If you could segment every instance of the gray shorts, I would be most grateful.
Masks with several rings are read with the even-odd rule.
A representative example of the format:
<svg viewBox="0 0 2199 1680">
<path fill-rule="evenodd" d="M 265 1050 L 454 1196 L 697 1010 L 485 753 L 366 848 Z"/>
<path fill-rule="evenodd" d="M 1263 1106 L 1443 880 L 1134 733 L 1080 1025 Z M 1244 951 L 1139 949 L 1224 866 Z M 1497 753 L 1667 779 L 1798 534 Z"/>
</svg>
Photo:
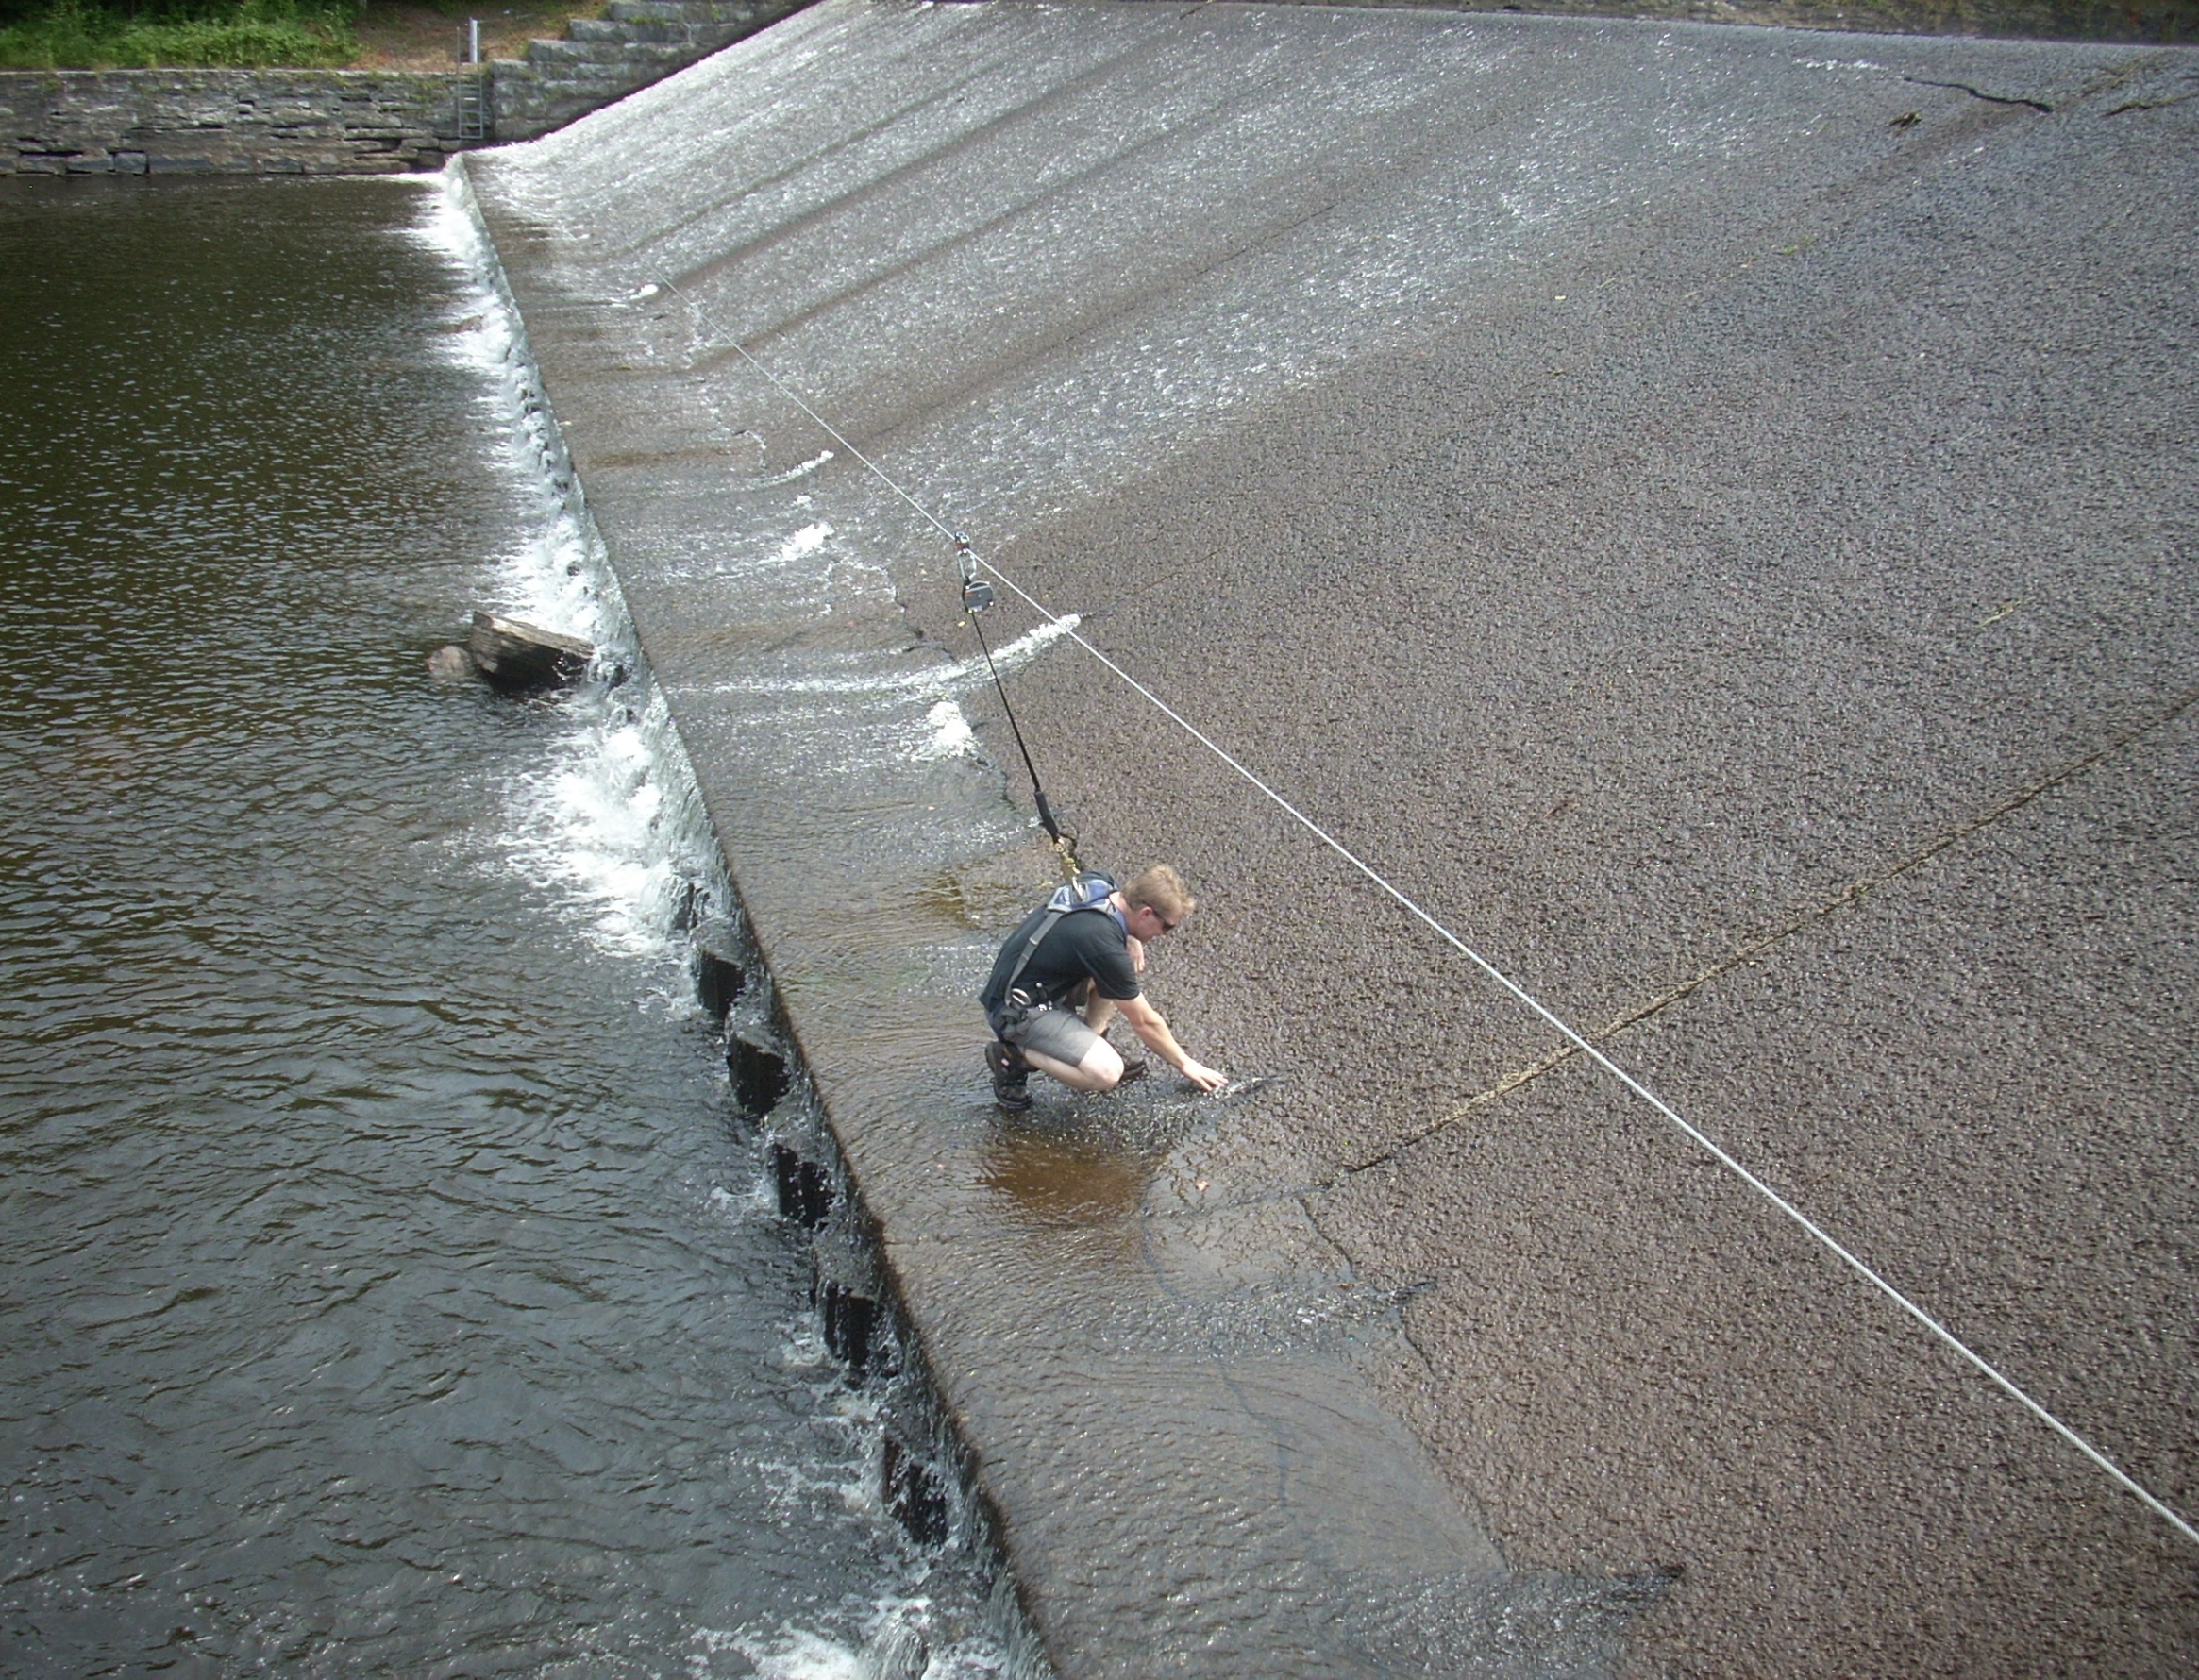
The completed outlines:
<svg viewBox="0 0 2199 1680">
<path fill-rule="evenodd" d="M 1032 1010 L 1022 1021 L 1010 1026 L 999 1035 L 1008 1043 L 1071 1067 L 1079 1066 L 1100 1037 L 1076 1013 L 1057 1006 Z"/>
</svg>

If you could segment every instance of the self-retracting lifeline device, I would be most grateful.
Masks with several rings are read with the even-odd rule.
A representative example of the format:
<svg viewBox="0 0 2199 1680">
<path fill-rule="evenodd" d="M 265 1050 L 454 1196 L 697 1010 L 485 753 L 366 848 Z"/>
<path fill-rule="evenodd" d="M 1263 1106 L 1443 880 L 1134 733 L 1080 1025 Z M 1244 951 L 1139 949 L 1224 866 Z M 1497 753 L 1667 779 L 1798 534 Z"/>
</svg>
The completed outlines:
<svg viewBox="0 0 2199 1680">
<path fill-rule="evenodd" d="M 980 578 L 976 557 L 966 537 L 958 534 L 953 538 L 965 608 L 979 642 L 1032 786 L 1039 819 L 1059 856 L 1066 880 L 1076 882 L 1081 870 L 1075 852 L 1076 837 L 1064 834 L 1053 814 L 1034 764 L 1017 723 L 982 627 L 981 614 L 994 604 L 993 585 Z"/>
</svg>

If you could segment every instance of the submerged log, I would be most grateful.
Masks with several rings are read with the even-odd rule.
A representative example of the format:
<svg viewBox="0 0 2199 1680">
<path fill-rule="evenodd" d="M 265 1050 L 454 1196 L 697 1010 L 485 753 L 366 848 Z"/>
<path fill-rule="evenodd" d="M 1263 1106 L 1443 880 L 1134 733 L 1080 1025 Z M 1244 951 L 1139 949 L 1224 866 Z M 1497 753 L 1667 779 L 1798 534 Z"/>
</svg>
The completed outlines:
<svg viewBox="0 0 2199 1680">
<path fill-rule="evenodd" d="M 475 665 L 493 685 L 507 691 L 520 691 L 573 681 L 585 673 L 595 654 L 590 643 L 482 612 L 475 613 L 467 649 Z"/>
</svg>

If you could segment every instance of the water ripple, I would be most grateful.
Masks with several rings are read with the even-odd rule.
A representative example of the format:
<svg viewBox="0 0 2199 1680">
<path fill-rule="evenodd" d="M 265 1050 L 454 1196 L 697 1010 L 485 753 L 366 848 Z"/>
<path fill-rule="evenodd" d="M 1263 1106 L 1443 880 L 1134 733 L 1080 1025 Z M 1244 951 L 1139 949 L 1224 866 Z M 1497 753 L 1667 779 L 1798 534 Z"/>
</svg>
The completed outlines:
<svg viewBox="0 0 2199 1680">
<path fill-rule="evenodd" d="M 793 1638 L 848 1660 L 882 1605 L 949 1583 L 864 1508 L 869 1449 L 831 1367 L 784 1357 L 808 1307 L 809 1258 L 768 1216 L 751 1148 L 734 1137 L 710 1032 L 688 1006 L 670 919 L 696 861 L 657 845 L 680 818 L 646 684 L 538 704 L 429 685 L 423 660 L 478 600 L 573 622 L 593 611 L 571 569 L 579 543 L 500 385 L 509 347 L 473 276 L 418 225 L 443 210 L 429 191 L 383 183 L 5 183 L 0 205 L 17 295 L 0 321 L 0 417 L 46 446 L 0 455 L 0 546 L 18 679 L 0 746 L 0 1668 L 32 1672 L 734 1674 Z"/>
</svg>

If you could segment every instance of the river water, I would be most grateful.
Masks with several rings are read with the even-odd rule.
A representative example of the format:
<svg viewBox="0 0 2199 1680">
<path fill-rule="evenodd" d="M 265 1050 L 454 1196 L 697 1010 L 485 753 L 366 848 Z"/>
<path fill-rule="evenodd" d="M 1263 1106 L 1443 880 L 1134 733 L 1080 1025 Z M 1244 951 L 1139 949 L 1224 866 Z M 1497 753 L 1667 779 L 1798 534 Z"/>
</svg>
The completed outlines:
<svg viewBox="0 0 2199 1680">
<path fill-rule="evenodd" d="M 9 1674 L 856 1675 L 877 1672 L 881 1628 L 925 1623 L 932 1680 L 999 1672 L 977 1562 L 909 1540 L 879 1509 L 879 1394 L 848 1381 L 820 1341 L 806 1235 L 778 1218 L 759 1142 L 733 1113 L 715 1027 L 695 1005 L 679 921 L 713 873 L 679 755 L 643 678 L 529 702 L 428 681 L 425 660 L 484 604 L 615 643 L 622 614 L 537 451 L 506 374 L 509 325 L 433 182 L 7 183 L 0 199 L 8 304 L 0 312 L 0 546 L 12 680 L 0 735 L 0 1669 Z"/>
</svg>

